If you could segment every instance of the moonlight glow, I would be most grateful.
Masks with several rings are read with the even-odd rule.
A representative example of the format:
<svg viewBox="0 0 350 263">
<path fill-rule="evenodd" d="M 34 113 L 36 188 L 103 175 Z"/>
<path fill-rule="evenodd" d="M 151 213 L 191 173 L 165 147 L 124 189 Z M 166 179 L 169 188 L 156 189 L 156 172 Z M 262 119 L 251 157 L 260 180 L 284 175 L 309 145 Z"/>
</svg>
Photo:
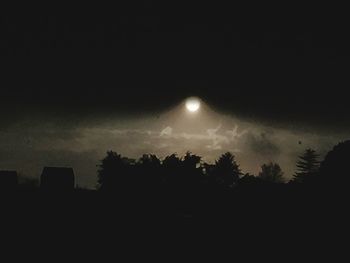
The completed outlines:
<svg viewBox="0 0 350 263">
<path fill-rule="evenodd" d="M 187 110 L 191 112 L 195 112 L 199 110 L 200 106 L 200 102 L 199 99 L 195 98 L 190 98 L 186 100 L 186 106 Z"/>
</svg>

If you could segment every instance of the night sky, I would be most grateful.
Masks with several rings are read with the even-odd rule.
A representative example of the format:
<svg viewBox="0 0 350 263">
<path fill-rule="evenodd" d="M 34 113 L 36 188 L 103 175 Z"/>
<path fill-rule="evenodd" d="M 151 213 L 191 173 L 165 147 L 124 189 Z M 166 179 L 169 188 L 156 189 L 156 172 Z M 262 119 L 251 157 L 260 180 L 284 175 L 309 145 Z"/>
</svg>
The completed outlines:
<svg viewBox="0 0 350 263">
<path fill-rule="evenodd" d="M 187 14 L 181 14 L 172 6 L 159 6 L 145 0 L 139 11 L 117 12 L 113 15 L 17 16 L 2 17 L 0 21 L 1 85 L 0 110 L 0 169 L 15 169 L 28 176 L 38 176 L 43 166 L 72 166 L 76 171 L 78 184 L 94 188 L 96 181 L 96 165 L 107 150 L 113 150 L 134 158 L 151 151 L 162 157 L 173 152 L 182 154 L 188 150 L 201 155 L 206 161 L 212 161 L 225 151 L 233 151 L 244 171 L 256 173 L 261 164 L 270 160 L 279 162 L 286 175 L 291 177 L 297 155 L 309 146 L 324 154 L 336 143 L 348 137 L 350 129 L 348 114 L 350 107 L 346 93 L 349 86 L 349 36 L 346 22 L 336 15 L 315 12 L 312 16 L 306 12 L 283 11 L 275 13 L 253 12 L 244 16 L 238 9 L 223 15 L 208 7 L 209 14 L 198 8 L 194 16 L 191 7 L 179 8 Z M 184 100 L 191 95 L 202 99 L 202 108 L 195 118 L 184 111 Z"/>
</svg>

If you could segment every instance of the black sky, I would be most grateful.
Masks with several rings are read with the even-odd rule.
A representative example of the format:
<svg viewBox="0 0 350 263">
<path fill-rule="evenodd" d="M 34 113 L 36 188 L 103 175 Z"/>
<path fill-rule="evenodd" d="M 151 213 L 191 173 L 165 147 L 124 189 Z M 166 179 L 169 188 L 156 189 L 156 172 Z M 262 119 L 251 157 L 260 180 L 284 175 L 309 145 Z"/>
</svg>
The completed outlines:
<svg viewBox="0 0 350 263">
<path fill-rule="evenodd" d="M 1 17 L 0 40 L 2 70 L 1 95 L 2 119 L 8 121 L 33 112 L 45 112 L 67 116 L 83 116 L 91 114 L 104 114 L 109 112 L 132 113 L 156 113 L 173 105 L 190 95 L 197 95 L 214 107 L 232 113 L 272 122 L 286 122 L 294 120 L 313 125 L 340 128 L 349 127 L 348 114 L 350 108 L 346 91 L 349 85 L 348 72 L 349 39 L 346 21 L 335 14 L 286 11 L 285 7 L 278 11 L 258 11 L 245 16 L 235 9 L 231 12 L 219 13 L 226 7 L 217 8 L 211 13 L 205 13 L 199 8 L 195 14 L 188 8 L 179 8 L 189 12 L 181 14 L 169 6 L 159 6 L 147 0 L 139 12 L 134 9 L 126 14 L 103 15 L 29 16 Z"/>
</svg>

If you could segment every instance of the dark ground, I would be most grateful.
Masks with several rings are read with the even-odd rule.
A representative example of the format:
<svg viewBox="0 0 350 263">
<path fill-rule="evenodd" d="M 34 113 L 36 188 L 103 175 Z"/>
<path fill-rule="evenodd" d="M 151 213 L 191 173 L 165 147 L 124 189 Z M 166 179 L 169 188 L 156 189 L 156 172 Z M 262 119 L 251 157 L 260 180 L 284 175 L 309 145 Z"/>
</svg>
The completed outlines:
<svg viewBox="0 0 350 263">
<path fill-rule="evenodd" d="M 236 257 L 245 250 L 245 258 L 270 256 L 278 257 L 279 253 L 290 253 L 290 257 L 295 256 L 304 251 L 318 256 L 334 248 L 339 249 L 348 242 L 344 239 L 348 236 L 348 221 L 346 200 L 343 195 L 329 192 L 332 196 L 323 191 L 311 191 L 307 189 L 288 189 L 286 185 L 285 189 L 263 190 L 259 192 L 245 192 L 207 193 L 183 197 L 180 192 L 176 195 L 169 194 L 138 196 L 129 195 L 105 194 L 99 192 L 82 190 L 71 193 L 51 194 L 40 192 L 27 192 L 2 194 L 1 199 L 2 214 L 1 218 L 2 236 L 7 238 L 6 246 L 31 248 L 30 253 L 36 255 L 50 251 L 59 257 L 71 251 L 83 257 L 97 253 L 100 259 L 111 256 L 117 258 L 127 255 L 130 259 L 150 255 L 165 259 L 180 257 L 184 251 L 193 253 L 197 259 L 212 253 L 216 259 L 226 254 L 237 253 Z M 161 255 L 166 253 L 166 258 Z"/>
</svg>

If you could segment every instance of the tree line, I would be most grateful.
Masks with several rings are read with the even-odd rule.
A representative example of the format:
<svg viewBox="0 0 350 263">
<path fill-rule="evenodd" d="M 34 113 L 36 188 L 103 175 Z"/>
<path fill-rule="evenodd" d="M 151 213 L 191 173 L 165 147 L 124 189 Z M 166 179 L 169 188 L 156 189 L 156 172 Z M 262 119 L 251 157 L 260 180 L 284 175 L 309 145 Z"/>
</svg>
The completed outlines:
<svg viewBox="0 0 350 263">
<path fill-rule="evenodd" d="M 102 159 L 98 165 L 98 184 L 101 191 L 136 189 L 140 190 L 145 189 L 152 191 L 163 188 L 186 192 L 205 188 L 226 189 L 231 189 L 241 185 L 280 185 L 286 183 L 297 185 L 335 185 L 333 184 L 341 185 L 348 180 L 348 164 L 350 160 L 350 141 L 346 141 L 338 144 L 327 154 L 323 161 L 320 161 L 320 155 L 313 149 L 306 149 L 298 158 L 296 165 L 296 170 L 291 180 L 288 182 L 279 164 L 273 162 L 262 164 L 260 171 L 257 175 L 252 175 L 248 173 L 243 173 L 235 157 L 230 151 L 223 154 L 216 160 L 214 164 L 209 164 L 203 161 L 201 157 L 190 152 L 181 157 L 176 154 L 172 154 L 162 159 L 152 154 L 145 154 L 137 160 L 125 157 L 113 151 L 108 151 L 106 156 Z"/>
<path fill-rule="evenodd" d="M 274 162 L 262 164 L 259 172 L 255 175 L 243 172 L 233 153 L 227 152 L 223 154 L 213 163 L 205 163 L 201 156 L 188 152 L 182 157 L 174 153 L 162 159 L 153 154 L 144 154 L 138 159 L 132 159 L 121 155 L 113 151 L 108 151 L 106 155 L 97 165 L 97 188 L 102 192 L 155 192 L 160 191 L 193 192 L 210 189 L 221 190 L 229 190 L 247 186 L 251 189 L 255 187 L 280 186 L 290 185 L 295 186 L 306 186 L 345 187 L 349 184 L 350 140 L 338 144 L 320 160 L 320 155 L 313 149 L 306 149 L 298 158 L 295 172 L 291 180 L 287 180 L 279 164 Z M 49 190 L 74 189 L 74 175 L 73 168 L 44 167 L 40 181 L 40 188 L 44 188 L 44 178 Z M 39 184 L 33 179 L 23 181 L 19 184 L 16 171 L 0 171 L 0 190 L 5 190 L 9 188 L 15 188 L 17 184 L 22 187 L 36 188 Z M 75 186 L 76 189 L 83 190 L 82 188 Z"/>
</svg>

